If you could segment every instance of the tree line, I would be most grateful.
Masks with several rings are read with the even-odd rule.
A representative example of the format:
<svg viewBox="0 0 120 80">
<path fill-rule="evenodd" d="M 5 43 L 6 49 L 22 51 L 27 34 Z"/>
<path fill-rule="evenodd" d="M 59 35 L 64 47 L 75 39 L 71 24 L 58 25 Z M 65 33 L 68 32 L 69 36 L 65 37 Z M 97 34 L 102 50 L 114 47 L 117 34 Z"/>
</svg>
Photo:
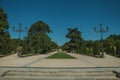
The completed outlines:
<svg viewBox="0 0 120 80">
<path fill-rule="evenodd" d="M 80 54 L 92 56 L 101 55 L 102 49 L 102 47 L 101 40 L 93 40 L 95 41 L 91 40 L 84 40 L 81 35 L 81 32 L 77 29 L 79 28 L 68 28 L 68 32 L 66 36 L 66 38 L 69 38 L 70 39 L 68 43 L 67 41 L 64 45 L 63 44 L 61 48 L 66 51 L 69 52 L 74 53 L 78 53 Z M 115 56 L 120 57 L 120 35 L 113 34 L 115 35 L 110 35 L 110 36 L 103 40 L 103 48 L 105 53 L 111 55 Z"/>
<path fill-rule="evenodd" d="M 48 35 L 48 34 L 53 32 L 50 28 L 50 26 L 44 22 L 42 21 L 38 21 L 31 25 L 29 29 L 28 28 L 28 33 L 26 37 L 23 38 L 25 39 L 20 39 L 21 44 L 20 44 L 19 48 L 18 45 L 19 39 L 12 39 L 8 30 L 9 28 L 9 24 L 7 20 L 7 15 L 1 7 L 0 9 L 0 55 L 8 55 L 15 52 L 16 51 L 20 51 L 22 55 L 39 54 L 46 54 L 46 53 L 54 51 L 55 49 L 59 49 L 60 48 L 68 52 L 77 53 L 87 55 L 93 56 L 96 55 L 100 55 L 101 50 L 102 46 L 100 41 L 98 40 L 84 40 L 82 36 L 80 30 L 79 32 L 78 28 L 68 28 L 68 32 L 65 36 L 67 37 L 65 38 L 69 38 L 69 41 L 64 44 L 60 47 L 53 41 L 51 39 Z M 108 54 L 120 57 L 120 35 L 113 34 L 115 35 L 111 35 L 104 40 L 103 43 L 104 51 Z"/>
<path fill-rule="evenodd" d="M 44 22 L 42 21 L 38 21 L 31 25 L 30 28 L 29 30 L 28 28 L 28 34 L 25 38 L 24 36 L 24 39 L 20 39 L 20 46 L 18 46 L 19 39 L 12 39 L 10 36 L 10 34 L 8 30 L 9 28 L 9 24 L 7 20 L 7 15 L 1 7 L 0 9 L 0 55 L 8 55 L 12 53 L 15 53 L 16 51 L 20 51 L 21 55 L 37 54 L 43 54 L 53 51 L 59 47 L 55 42 L 51 40 L 51 39 L 48 35 L 48 33 L 51 33 L 52 31 L 48 25 Z"/>
</svg>

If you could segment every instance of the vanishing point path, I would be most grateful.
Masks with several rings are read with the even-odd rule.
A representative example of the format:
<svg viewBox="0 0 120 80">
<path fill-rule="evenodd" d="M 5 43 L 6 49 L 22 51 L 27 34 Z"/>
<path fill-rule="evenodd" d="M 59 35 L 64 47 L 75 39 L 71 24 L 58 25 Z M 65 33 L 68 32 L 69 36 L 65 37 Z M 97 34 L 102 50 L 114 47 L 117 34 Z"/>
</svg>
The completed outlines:
<svg viewBox="0 0 120 80">
<path fill-rule="evenodd" d="M 51 55 L 56 53 L 54 52 L 52 53 L 41 55 L 37 55 L 28 57 L 20 58 L 15 55 L 17 54 L 15 54 L 1 58 L 0 59 L 0 80 L 120 80 L 120 74 L 118 78 L 118 75 L 120 71 L 120 58 L 112 57 L 114 56 L 105 55 L 105 58 L 94 58 L 89 56 L 79 55 L 81 54 L 66 53 L 73 56 L 77 58 L 75 59 L 47 59 L 45 58 Z"/>
<path fill-rule="evenodd" d="M 77 58 L 78 59 L 47 59 L 45 58 L 51 55 L 56 53 L 54 52 L 52 53 L 51 53 L 39 55 L 32 56 L 28 57 L 20 58 L 15 55 L 17 54 L 15 54 L 1 58 L 0 59 L 0 67 L 4 66 L 13 67 L 54 67 L 52 68 L 57 67 L 77 67 L 75 68 L 82 67 L 120 67 L 120 58 L 116 58 L 116 57 L 105 54 L 105 58 L 96 58 L 88 56 L 80 55 L 81 54 L 70 53 L 66 53 L 73 56 Z"/>
</svg>

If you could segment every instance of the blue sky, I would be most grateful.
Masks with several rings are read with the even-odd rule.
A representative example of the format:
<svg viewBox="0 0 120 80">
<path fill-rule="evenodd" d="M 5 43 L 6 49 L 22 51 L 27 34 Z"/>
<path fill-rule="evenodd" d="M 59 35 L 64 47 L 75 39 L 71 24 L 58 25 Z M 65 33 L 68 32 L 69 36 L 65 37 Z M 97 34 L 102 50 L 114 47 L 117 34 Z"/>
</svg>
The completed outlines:
<svg viewBox="0 0 120 80">
<path fill-rule="evenodd" d="M 112 34 L 120 34 L 120 0 L 0 0 L 0 7 L 2 7 L 7 14 L 8 16 L 8 20 L 10 29 L 9 30 L 12 38 L 18 38 L 18 34 L 12 31 L 12 27 L 15 26 L 17 30 L 18 26 L 19 21 L 20 22 L 23 24 L 22 27 L 24 29 L 26 27 L 30 28 L 31 25 L 40 20 L 41 20 L 48 24 L 52 30 L 54 32 L 49 34 L 49 35 L 53 41 L 54 41 L 60 45 L 64 44 L 66 42 L 70 40 L 65 37 L 65 35 L 68 33 L 67 28 L 73 28 L 78 27 L 78 28 L 82 33 L 82 37 L 86 40 L 98 40 L 100 39 L 100 35 L 99 33 L 95 33 L 93 29 L 95 27 L 97 27 L 97 30 L 99 30 L 99 24 L 102 23 L 103 25 L 103 29 L 105 29 L 105 27 L 109 27 L 109 31 L 108 33 L 104 33 L 104 38 L 105 38 Z M 21 38 L 26 36 L 27 32 L 23 32 L 25 33 L 21 33 Z"/>
</svg>

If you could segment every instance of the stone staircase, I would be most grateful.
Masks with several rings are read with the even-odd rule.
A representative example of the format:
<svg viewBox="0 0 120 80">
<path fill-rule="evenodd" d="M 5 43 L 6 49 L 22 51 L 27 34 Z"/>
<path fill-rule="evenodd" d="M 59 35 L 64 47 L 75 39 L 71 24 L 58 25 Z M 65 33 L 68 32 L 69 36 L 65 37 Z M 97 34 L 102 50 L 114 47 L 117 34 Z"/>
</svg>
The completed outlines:
<svg viewBox="0 0 120 80">
<path fill-rule="evenodd" d="M 74 68 L 59 68 L 61 69 L 51 68 L 53 69 L 49 68 L 48 69 L 46 68 L 5 68 L 7 69 L 3 68 L 5 69 L 0 69 L 0 80 L 120 80 L 120 78 L 117 78 L 115 74 L 113 72 L 114 69 L 110 69 L 106 68 L 105 69 L 99 68 L 100 69 L 92 68 L 93 69 L 89 68 L 91 69 L 84 68 L 86 69 L 76 68 L 78 69 Z"/>
</svg>

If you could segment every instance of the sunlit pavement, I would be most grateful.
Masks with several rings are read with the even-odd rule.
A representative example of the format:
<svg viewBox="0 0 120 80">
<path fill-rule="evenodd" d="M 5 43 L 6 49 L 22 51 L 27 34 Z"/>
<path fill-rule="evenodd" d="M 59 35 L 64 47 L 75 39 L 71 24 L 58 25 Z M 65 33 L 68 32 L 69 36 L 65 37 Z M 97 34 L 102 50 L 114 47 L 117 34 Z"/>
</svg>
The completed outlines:
<svg viewBox="0 0 120 80">
<path fill-rule="evenodd" d="M 91 57 L 83 55 L 81 55 L 73 53 L 67 53 L 77 58 L 78 60 L 83 61 L 86 63 L 92 64 L 93 65 L 97 67 L 120 67 L 120 58 L 119 58 L 105 54 L 105 57 L 103 58 L 99 58 Z M 86 65 L 86 67 L 87 67 L 87 66 Z"/>
<path fill-rule="evenodd" d="M 16 54 L 15 54 L 1 58 L 0 59 L 0 66 L 4 66 L 19 67 L 77 67 L 75 68 L 80 67 L 120 67 L 120 58 L 118 58 L 111 56 L 105 54 L 105 58 L 96 58 L 88 56 L 86 56 L 78 54 L 72 53 L 66 53 L 69 54 L 77 58 L 78 59 L 47 59 L 45 58 L 55 53 L 48 53 L 50 54 L 39 55 L 27 57 L 21 58 L 16 56 Z"/>
</svg>

